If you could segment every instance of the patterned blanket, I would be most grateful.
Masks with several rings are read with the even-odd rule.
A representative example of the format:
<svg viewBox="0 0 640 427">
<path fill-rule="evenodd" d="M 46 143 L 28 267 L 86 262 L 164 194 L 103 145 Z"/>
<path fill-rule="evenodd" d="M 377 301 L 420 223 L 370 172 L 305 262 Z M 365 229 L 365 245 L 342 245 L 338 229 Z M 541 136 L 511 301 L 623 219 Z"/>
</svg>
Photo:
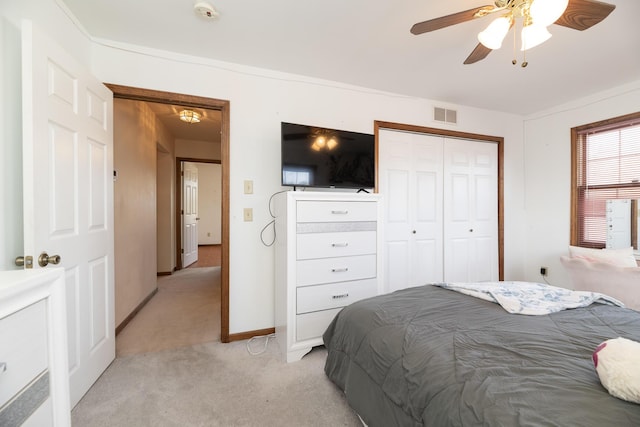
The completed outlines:
<svg viewBox="0 0 640 427">
<path fill-rule="evenodd" d="M 434 283 L 434 285 L 499 304 L 508 312 L 513 314 L 534 315 L 543 315 L 574 308 L 583 307 L 596 303 L 624 306 L 620 301 L 601 293 L 585 291 L 576 291 L 540 283 L 512 281 L 503 281 L 501 282 L 452 283 Z"/>
</svg>

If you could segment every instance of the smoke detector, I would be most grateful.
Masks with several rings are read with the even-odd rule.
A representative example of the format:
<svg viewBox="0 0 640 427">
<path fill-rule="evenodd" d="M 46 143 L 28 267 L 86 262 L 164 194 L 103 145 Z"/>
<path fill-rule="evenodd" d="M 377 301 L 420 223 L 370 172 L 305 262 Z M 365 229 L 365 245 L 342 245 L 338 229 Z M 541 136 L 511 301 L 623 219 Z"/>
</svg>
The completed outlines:
<svg viewBox="0 0 640 427">
<path fill-rule="evenodd" d="M 194 6 L 194 11 L 199 15 L 203 17 L 209 19 L 213 19 L 220 15 L 219 14 L 212 5 L 205 1 L 198 1 Z"/>
</svg>

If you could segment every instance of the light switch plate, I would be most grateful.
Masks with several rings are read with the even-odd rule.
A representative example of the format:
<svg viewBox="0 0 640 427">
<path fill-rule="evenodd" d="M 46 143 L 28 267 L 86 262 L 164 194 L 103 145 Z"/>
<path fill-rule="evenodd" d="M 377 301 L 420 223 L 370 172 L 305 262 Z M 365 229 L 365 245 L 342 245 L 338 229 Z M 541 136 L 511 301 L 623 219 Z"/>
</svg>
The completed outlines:
<svg viewBox="0 0 640 427">
<path fill-rule="evenodd" d="M 253 194 L 253 181 L 251 180 L 245 180 L 244 183 L 244 194 Z"/>
<path fill-rule="evenodd" d="M 245 222 L 249 222 L 253 221 L 253 212 L 252 208 L 244 208 L 244 220 Z"/>
</svg>

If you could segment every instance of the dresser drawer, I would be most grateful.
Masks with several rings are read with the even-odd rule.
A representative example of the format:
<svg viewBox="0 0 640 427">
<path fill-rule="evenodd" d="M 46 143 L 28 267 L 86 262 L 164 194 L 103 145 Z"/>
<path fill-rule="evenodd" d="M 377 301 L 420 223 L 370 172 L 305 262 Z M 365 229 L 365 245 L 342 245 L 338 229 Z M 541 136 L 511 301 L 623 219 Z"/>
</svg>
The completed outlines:
<svg viewBox="0 0 640 427">
<path fill-rule="evenodd" d="M 343 307 L 348 305 L 356 301 L 373 296 L 377 294 L 377 283 L 376 279 L 367 279 L 358 281 L 344 282 L 302 287 L 297 288 L 297 314 L 301 314 L 310 312 Z"/>
<path fill-rule="evenodd" d="M 302 314 L 296 316 L 296 340 L 299 341 L 317 338 L 321 338 L 328 326 L 336 315 L 342 308 L 337 308 L 335 309 L 327 310 Z"/>
<path fill-rule="evenodd" d="M 376 231 L 360 231 L 356 232 L 322 233 L 297 234 L 297 260 L 333 257 L 339 257 L 355 255 L 373 254 L 376 253 Z"/>
<path fill-rule="evenodd" d="M 304 286 L 328 283 L 350 281 L 376 277 L 376 254 L 365 255 L 335 258 L 328 258 L 305 260 L 296 261 L 297 277 L 297 286 Z"/>
<path fill-rule="evenodd" d="M 356 221 L 377 221 L 377 206 L 376 202 L 360 201 L 297 201 L 297 222 L 333 222 Z"/>
<path fill-rule="evenodd" d="M 0 362 L 5 364 L 6 371 L 0 373 L 0 408 L 2 406 L 48 367 L 47 332 L 47 318 L 45 301 L 40 301 L 0 320 Z"/>
</svg>

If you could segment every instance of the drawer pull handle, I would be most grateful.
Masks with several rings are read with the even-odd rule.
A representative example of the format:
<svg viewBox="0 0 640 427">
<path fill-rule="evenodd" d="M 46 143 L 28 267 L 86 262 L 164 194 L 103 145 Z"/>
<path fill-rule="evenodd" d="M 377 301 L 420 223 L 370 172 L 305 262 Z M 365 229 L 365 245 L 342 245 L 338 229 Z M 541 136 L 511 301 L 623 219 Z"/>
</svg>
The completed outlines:
<svg viewBox="0 0 640 427">
<path fill-rule="evenodd" d="M 4 373 L 7 369 L 7 365 L 6 362 L 0 362 L 0 374 Z"/>
<path fill-rule="evenodd" d="M 342 243 L 332 243 L 331 246 L 334 247 L 347 247 L 348 245 L 348 243 L 346 242 Z"/>
<path fill-rule="evenodd" d="M 343 293 L 345 294 L 334 295 L 333 294 L 332 299 L 339 299 L 346 298 L 350 295 L 347 293 Z"/>
<path fill-rule="evenodd" d="M 347 272 L 348 270 L 348 268 L 344 267 L 346 268 L 334 268 L 330 270 L 335 273 L 342 272 Z"/>
<path fill-rule="evenodd" d="M 344 215 L 348 214 L 348 210 L 332 210 L 331 213 L 334 214 L 340 215 Z"/>
</svg>

